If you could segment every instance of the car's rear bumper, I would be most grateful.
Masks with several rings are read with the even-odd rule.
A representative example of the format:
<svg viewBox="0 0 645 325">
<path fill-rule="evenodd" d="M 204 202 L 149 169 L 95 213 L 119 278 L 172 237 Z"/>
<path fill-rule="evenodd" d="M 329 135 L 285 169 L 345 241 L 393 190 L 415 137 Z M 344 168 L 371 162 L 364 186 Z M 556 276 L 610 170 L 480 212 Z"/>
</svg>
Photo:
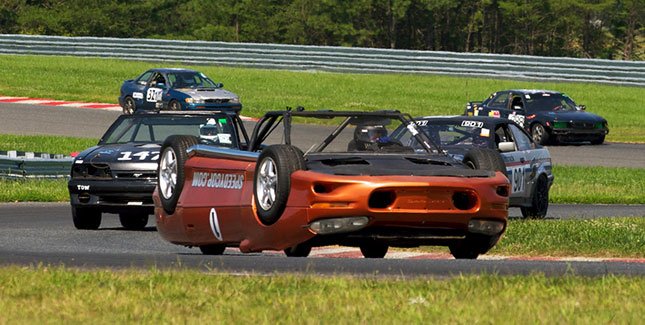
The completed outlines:
<svg viewBox="0 0 645 325">
<path fill-rule="evenodd" d="M 91 207 L 99 209 L 104 212 L 117 213 L 126 210 L 145 210 L 149 213 L 153 213 L 154 205 L 152 198 L 152 194 L 157 182 L 141 181 L 124 181 L 102 180 L 94 180 L 78 179 L 72 178 L 68 183 L 68 190 L 70 194 L 70 204 L 81 207 Z"/>
</svg>

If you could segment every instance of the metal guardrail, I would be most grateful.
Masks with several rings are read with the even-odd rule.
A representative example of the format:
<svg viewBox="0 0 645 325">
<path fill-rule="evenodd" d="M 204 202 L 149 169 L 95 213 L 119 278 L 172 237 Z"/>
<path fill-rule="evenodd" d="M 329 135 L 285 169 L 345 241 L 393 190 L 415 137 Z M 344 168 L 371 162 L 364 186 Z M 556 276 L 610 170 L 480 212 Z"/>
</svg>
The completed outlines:
<svg viewBox="0 0 645 325">
<path fill-rule="evenodd" d="M 53 179 L 69 179 L 71 167 L 74 158 L 69 156 L 59 155 L 52 155 L 45 153 L 40 153 L 16 151 L 0 151 L 0 178 L 19 179 L 30 179 L 34 178 Z"/>
<path fill-rule="evenodd" d="M 229 66 L 295 70 L 361 73 L 398 73 L 439 74 L 461 76 L 549 81 L 572 81 L 645 87 L 645 61 L 623 61 L 516 55 L 489 54 L 359 48 L 246 43 L 238 43 L 149 39 L 137 39 L 0 34 L 0 54 L 67 55 L 90 57 L 118 58 L 129 60 L 142 60 L 180 62 L 191 64 L 208 64 Z"/>
</svg>

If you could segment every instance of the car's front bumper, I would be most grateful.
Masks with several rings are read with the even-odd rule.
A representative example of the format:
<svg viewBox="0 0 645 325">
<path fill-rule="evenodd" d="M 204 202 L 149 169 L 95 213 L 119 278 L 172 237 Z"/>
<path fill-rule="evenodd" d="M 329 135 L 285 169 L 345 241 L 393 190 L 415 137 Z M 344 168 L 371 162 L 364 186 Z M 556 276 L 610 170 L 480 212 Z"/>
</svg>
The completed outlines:
<svg viewBox="0 0 645 325">
<path fill-rule="evenodd" d="M 70 195 L 70 204 L 81 207 L 92 207 L 97 208 L 104 212 L 116 213 L 131 210 L 146 210 L 149 214 L 153 213 L 154 206 L 152 198 L 152 193 L 156 185 L 156 181 L 125 181 L 103 180 L 94 180 L 71 178 L 68 183 L 68 188 Z"/>
<path fill-rule="evenodd" d="M 599 138 L 604 136 L 609 133 L 609 129 L 605 127 L 606 128 L 590 129 L 566 128 L 552 128 L 552 135 L 560 140 L 565 141 L 591 141 Z"/>
<path fill-rule="evenodd" d="M 185 110 L 202 110 L 225 111 L 234 111 L 239 112 L 242 108 L 242 103 L 184 103 Z"/>
</svg>

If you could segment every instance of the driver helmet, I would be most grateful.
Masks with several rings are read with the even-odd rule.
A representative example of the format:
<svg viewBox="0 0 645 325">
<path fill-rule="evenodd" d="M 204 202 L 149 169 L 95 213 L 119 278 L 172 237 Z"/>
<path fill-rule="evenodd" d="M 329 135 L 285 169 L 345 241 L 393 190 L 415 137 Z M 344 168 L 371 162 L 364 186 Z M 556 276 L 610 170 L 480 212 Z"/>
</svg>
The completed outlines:
<svg viewBox="0 0 645 325">
<path fill-rule="evenodd" d="M 218 138 L 219 129 L 217 123 L 214 118 L 210 118 L 207 122 L 206 124 L 200 124 L 200 138 L 210 140 L 215 142 Z"/>
<path fill-rule="evenodd" d="M 354 134 L 354 139 L 356 143 L 361 144 L 370 144 L 380 142 L 387 142 L 389 139 L 387 129 L 382 125 L 363 125 L 355 128 Z"/>
</svg>

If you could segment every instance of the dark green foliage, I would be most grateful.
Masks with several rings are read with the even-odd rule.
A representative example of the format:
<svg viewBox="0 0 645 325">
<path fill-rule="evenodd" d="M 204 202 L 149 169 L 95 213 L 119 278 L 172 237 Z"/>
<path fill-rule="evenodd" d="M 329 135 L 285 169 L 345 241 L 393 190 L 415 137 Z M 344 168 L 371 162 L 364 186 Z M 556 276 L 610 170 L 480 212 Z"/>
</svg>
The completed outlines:
<svg viewBox="0 0 645 325">
<path fill-rule="evenodd" d="M 218 41 L 368 47 L 467 52 L 499 53 L 636 60 L 645 60 L 645 0 L 383 0 L 358 0 L 354 1 L 334 0 L 138 0 L 3 0 L 0 6 L 0 33 L 8 33 L 137 38 L 157 38 Z"/>
</svg>

